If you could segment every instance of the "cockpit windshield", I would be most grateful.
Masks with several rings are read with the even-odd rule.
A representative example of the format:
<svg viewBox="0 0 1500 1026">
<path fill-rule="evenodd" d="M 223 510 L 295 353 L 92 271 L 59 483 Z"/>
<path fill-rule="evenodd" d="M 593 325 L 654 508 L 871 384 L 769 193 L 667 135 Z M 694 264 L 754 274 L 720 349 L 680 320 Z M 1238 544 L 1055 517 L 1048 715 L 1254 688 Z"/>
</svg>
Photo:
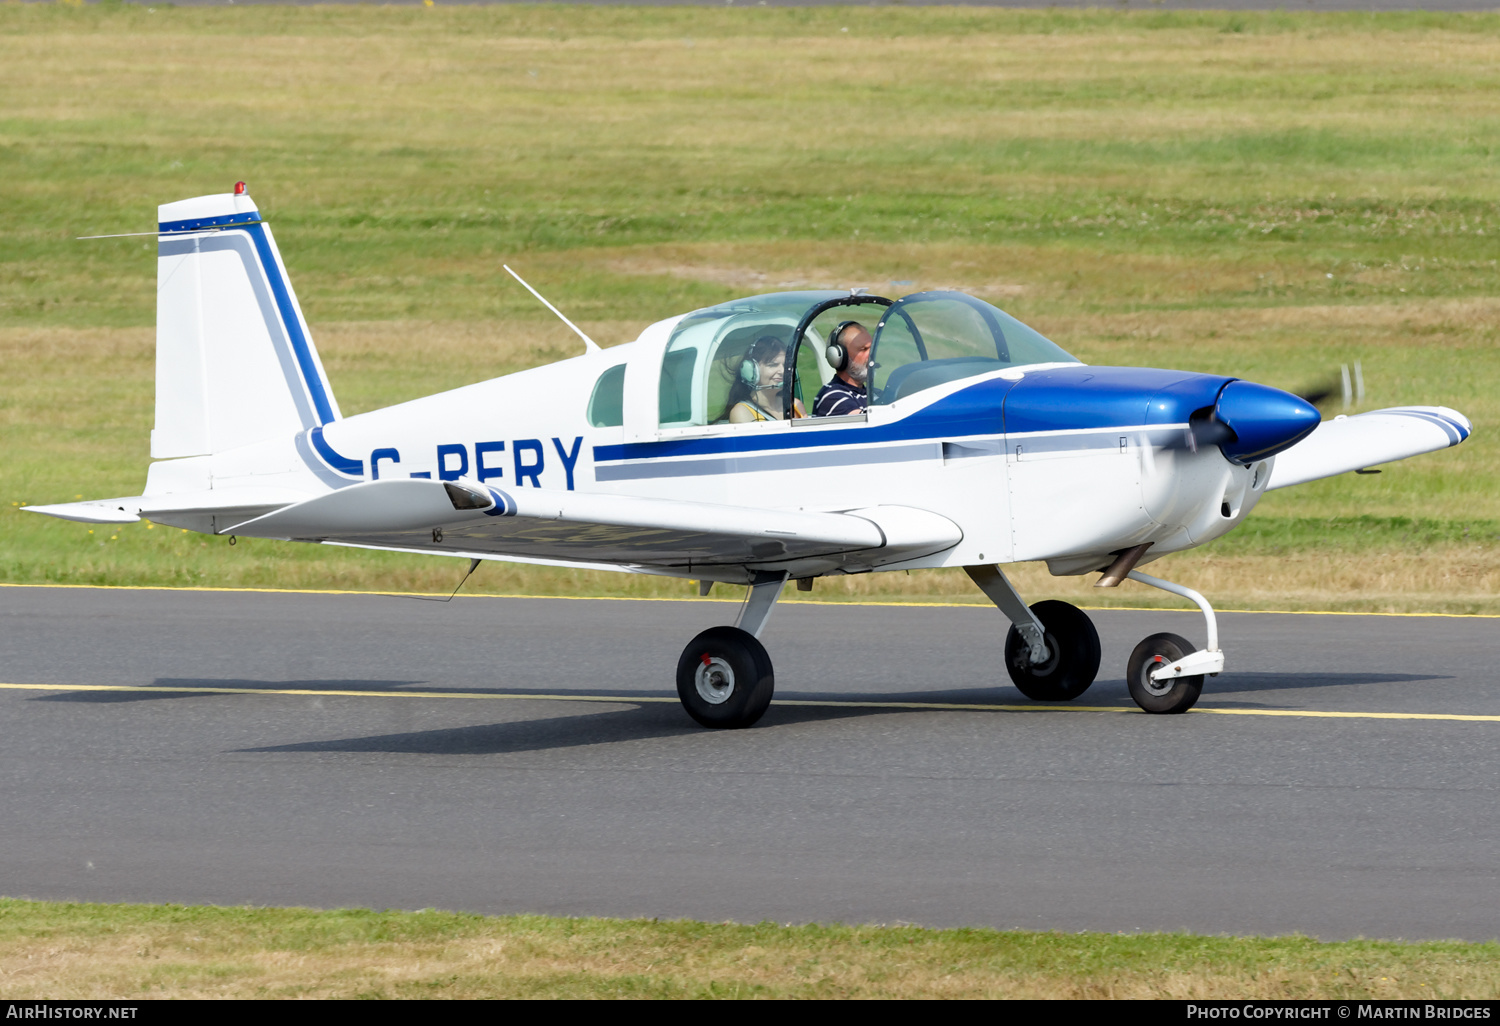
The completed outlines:
<svg viewBox="0 0 1500 1026">
<path fill-rule="evenodd" d="M 870 358 L 872 405 L 887 404 L 940 384 L 993 371 L 1039 363 L 1075 363 L 1080 362 L 1039 333 L 990 304 L 956 291 L 936 291 L 911 294 L 888 308 L 876 331 Z"/>
</svg>

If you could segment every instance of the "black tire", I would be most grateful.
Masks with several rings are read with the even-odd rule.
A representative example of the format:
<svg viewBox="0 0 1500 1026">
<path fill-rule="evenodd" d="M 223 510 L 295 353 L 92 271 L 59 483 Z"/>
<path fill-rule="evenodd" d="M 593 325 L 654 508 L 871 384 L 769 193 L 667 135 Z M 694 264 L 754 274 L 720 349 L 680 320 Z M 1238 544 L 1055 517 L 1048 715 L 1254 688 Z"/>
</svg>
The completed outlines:
<svg viewBox="0 0 1500 1026">
<path fill-rule="evenodd" d="M 708 728 L 729 729 L 749 727 L 760 719 L 770 704 L 774 690 L 772 663 L 766 650 L 754 636 L 736 627 L 722 626 L 703 631 L 684 649 L 677 667 L 677 689 L 684 708 L 695 721 Z"/>
<path fill-rule="evenodd" d="M 1050 600 L 1034 604 L 1030 608 L 1044 628 L 1049 654 L 1048 660 L 1040 665 L 1031 664 L 1029 645 L 1013 625 L 1008 633 L 1005 648 L 1006 666 L 1013 684 L 1028 698 L 1039 701 L 1070 701 L 1082 695 L 1096 678 L 1101 658 L 1101 648 L 1097 631 L 1087 614 L 1077 607 L 1065 602 Z"/>
<path fill-rule="evenodd" d="M 1174 661 L 1197 650 L 1189 641 L 1172 633 L 1158 633 L 1144 639 L 1134 648 L 1127 665 L 1127 682 L 1131 698 L 1146 712 L 1158 714 L 1173 714 L 1184 713 L 1193 707 L 1201 694 L 1204 681 L 1203 675 L 1185 676 L 1157 683 L 1151 680 L 1150 673 L 1162 664 Z"/>
</svg>

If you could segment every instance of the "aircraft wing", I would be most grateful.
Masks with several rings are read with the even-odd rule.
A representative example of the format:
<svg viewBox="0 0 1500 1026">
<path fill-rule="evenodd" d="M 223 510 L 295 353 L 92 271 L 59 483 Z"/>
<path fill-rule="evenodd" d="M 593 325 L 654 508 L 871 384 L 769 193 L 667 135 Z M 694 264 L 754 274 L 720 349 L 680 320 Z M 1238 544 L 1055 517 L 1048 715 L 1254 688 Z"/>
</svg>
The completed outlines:
<svg viewBox="0 0 1500 1026">
<path fill-rule="evenodd" d="M 1467 418 L 1452 409 L 1440 407 L 1401 407 L 1325 420 L 1307 437 L 1275 457 L 1267 490 L 1282 488 L 1406 458 L 1457 445 L 1470 435 L 1473 427 Z"/>
<path fill-rule="evenodd" d="M 395 479 L 357 484 L 219 529 L 220 533 L 418 551 L 627 566 L 681 571 L 713 566 L 770 567 L 807 559 L 861 556 L 854 562 L 863 569 L 947 549 L 961 540 L 963 532 L 945 517 L 910 507 L 885 507 L 837 512 L 764 509 L 618 495 L 525 488 L 509 492 L 466 484 L 415 479 Z"/>
</svg>

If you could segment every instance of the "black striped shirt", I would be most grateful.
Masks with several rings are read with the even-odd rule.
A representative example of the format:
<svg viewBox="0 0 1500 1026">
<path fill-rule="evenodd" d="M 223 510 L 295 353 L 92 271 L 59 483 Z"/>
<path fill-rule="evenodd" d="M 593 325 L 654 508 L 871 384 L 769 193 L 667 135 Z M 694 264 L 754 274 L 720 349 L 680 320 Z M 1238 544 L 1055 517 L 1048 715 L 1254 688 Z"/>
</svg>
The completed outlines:
<svg viewBox="0 0 1500 1026">
<path fill-rule="evenodd" d="M 867 405 L 867 397 L 864 387 L 848 383 L 840 377 L 836 377 L 820 390 L 814 402 L 813 417 L 821 417 L 847 415 L 865 412 Z"/>
</svg>

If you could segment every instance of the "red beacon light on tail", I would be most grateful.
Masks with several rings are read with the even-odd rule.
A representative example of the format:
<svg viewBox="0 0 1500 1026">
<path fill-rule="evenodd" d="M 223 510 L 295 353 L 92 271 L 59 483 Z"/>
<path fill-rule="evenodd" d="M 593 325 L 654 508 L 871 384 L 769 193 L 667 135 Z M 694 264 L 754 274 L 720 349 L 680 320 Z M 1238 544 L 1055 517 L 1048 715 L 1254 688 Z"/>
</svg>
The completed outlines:
<svg viewBox="0 0 1500 1026">
<path fill-rule="evenodd" d="M 246 194 L 246 184 L 243 180 L 235 183 L 233 193 L 234 195 L 239 196 Z"/>
</svg>

